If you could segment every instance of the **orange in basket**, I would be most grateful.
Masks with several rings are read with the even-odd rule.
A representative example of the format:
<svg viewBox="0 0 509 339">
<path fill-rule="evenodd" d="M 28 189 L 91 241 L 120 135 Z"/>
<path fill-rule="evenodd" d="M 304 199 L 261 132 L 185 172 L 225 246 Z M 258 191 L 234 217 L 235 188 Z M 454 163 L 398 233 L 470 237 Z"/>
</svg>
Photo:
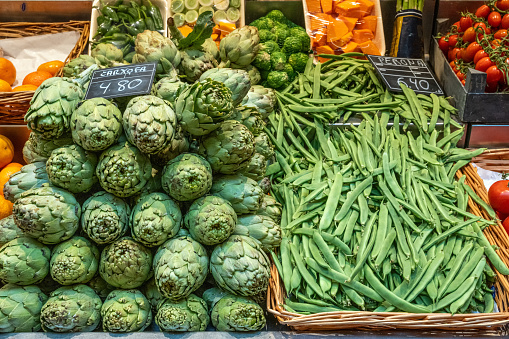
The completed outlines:
<svg viewBox="0 0 509 339">
<path fill-rule="evenodd" d="M 0 135 L 0 168 L 2 168 L 7 165 L 11 162 L 14 156 L 14 147 L 10 139 L 2 135 Z"/>
<path fill-rule="evenodd" d="M 7 81 L 0 79 L 0 92 L 11 92 L 12 90 L 12 89 L 10 85 Z"/>
<path fill-rule="evenodd" d="M 38 87 L 39 86 L 46 80 L 54 76 L 50 73 L 46 71 L 36 71 L 31 73 L 27 74 L 23 80 L 23 85 L 33 85 Z"/>
<path fill-rule="evenodd" d="M 50 61 L 42 64 L 37 68 L 37 71 L 45 71 L 53 75 L 54 76 L 64 65 L 63 61 L 55 60 L 54 61 Z"/>
<path fill-rule="evenodd" d="M 21 85 L 13 88 L 12 90 L 13 92 L 26 91 L 34 91 L 39 87 L 31 84 L 27 84 L 29 85 Z"/>
<path fill-rule="evenodd" d="M 0 79 L 5 80 L 11 87 L 12 85 L 16 79 L 16 69 L 12 63 L 12 62 L 4 58 L 0 58 Z"/>
</svg>

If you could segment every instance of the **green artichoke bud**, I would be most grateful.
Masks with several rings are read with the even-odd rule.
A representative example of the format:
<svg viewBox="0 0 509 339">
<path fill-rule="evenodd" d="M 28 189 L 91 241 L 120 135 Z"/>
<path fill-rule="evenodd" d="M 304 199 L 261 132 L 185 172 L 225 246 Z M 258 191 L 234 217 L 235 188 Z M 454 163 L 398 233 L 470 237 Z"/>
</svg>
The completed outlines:
<svg viewBox="0 0 509 339">
<path fill-rule="evenodd" d="M 183 236 L 169 240 L 160 247 L 154 258 L 154 270 L 155 280 L 159 290 L 165 297 L 173 301 L 177 301 L 188 296 L 202 285 L 206 278 L 208 271 L 209 260 L 205 248 L 198 242 L 187 236 Z"/>
<path fill-rule="evenodd" d="M 233 120 L 229 120 L 222 123 L 219 128 L 201 139 L 198 151 L 199 154 L 205 157 L 210 164 L 213 171 L 217 173 L 228 174 L 232 174 L 246 167 L 250 159 L 254 152 L 254 136 L 245 125 Z"/>
<path fill-rule="evenodd" d="M 210 261 L 210 270 L 218 286 L 234 294 L 245 296 L 252 296 L 267 291 L 270 274 L 270 263 L 266 254 L 262 251 L 258 241 L 250 237 L 239 235 L 232 235 L 228 240 L 214 248 Z"/>
<path fill-rule="evenodd" d="M 189 49 L 181 51 L 181 62 L 179 66 L 179 70 L 181 75 L 185 75 L 185 80 L 192 84 L 197 81 L 204 72 L 217 66 L 217 62 L 211 53 L 193 49 Z"/>
<path fill-rule="evenodd" d="M 50 331 L 57 332 L 90 332 L 97 328 L 100 322 L 100 314 L 102 302 L 99 296 L 91 288 L 86 285 L 73 285 L 71 286 L 65 286 L 58 289 L 51 293 L 50 297 L 42 308 L 40 317 L 43 330 L 46 332 Z"/>
<path fill-rule="evenodd" d="M 214 195 L 219 196 L 231 203 L 234 209 L 237 214 L 253 214 L 259 209 L 263 196 L 262 190 L 259 186 L 256 181 L 240 174 L 228 175 L 219 177 L 214 180 L 210 193 Z"/>
<path fill-rule="evenodd" d="M 228 294 L 215 303 L 215 304 L 210 313 L 212 325 L 216 328 L 217 331 L 231 331 L 235 332 L 258 331 L 264 328 L 266 324 L 266 321 L 263 309 L 255 302 L 249 298 Z"/>
<path fill-rule="evenodd" d="M 115 290 L 110 293 L 102 306 L 101 311 L 103 330 L 116 333 L 135 332 L 140 332 L 146 329 L 150 324 L 152 320 L 152 316 L 151 305 L 145 296 L 138 290 L 133 289 L 129 290 Z"/>
<path fill-rule="evenodd" d="M 194 239 L 205 245 L 215 245 L 227 240 L 234 230 L 237 220 L 237 216 L 230 203 L 222 198 L 214 196 L 206 196 L 194 201 L 184 219 L 185 225 Z"/>
<path fill-rule="evenodd" d="M 128 204 L 121 199 L 107 192 L 101 191 L 95 193 L 84 202 L 83 207 L 83 211 L 81 221 L 81 226 L 83 230 L 92 240 L 98 244 L 108 244 L 118 239 L 124 235 L 128 227 L 130 212 L 130 208 Z"/>
<path fill-rule="evenodd" d="M 215 68 L 207 71 L 201 75 L 200 80 L 201 81 L 208 79 L 223 83 L 227 87 L 229 88 L 232 94 L 233 106 L 236 107 L 241 102 L 248 92 L 251 85 L 249 74 L 244 70 L 240 69 L 224 68 Z"/>
<path fill-rule="evenodd" d="M 281 242 L 281 226 L 269 217 L 262 215 L 256 215 L 244 215 L 239 217 L 234 233 L 234 234 L 239 235 L 249 236 L 260 241 L 262 249 L 267 252 L 273 250 L 279 246 Z"/>
<path fill-rule="evenodd" d="M 20 197 L 13 205 L 13 213 L 14 219 L 19 228 L 28 236 L 35 238 L 45 244 L 56 244 L 72 237 L 79 225 L 79 221 L 81 214 L 81 210 L 80 206 L 72 194 L 62 189 L 44 184 L 39 188 L 34 188 L 22 193 Z"/>
<path fill-rule="evenodd" d="M 256 56 L 253 62 L 253 65 L 258 68 L 258 69 L 267 71 L 271 69 L 271 60 L 270 55 L 268 52 L 264 51 L 259 51 Z"/>
<path fill-rule="evenodd" d="M 92 49 L 91 54 L 97 64 L 104 67 L 111 67 L 124 65 L 123 54 L 122 50 L 121 50 L 112 44 L 108 43 L 99 43 Z"/>
<path fill-rule="evenodd" d="M 245 69 L 248 73 L 251 85 L 256 85 L 261 82 L 262 79 L 260 71 L 253 65 L 248 65 Z"/>
<path fill-rule="evenodd" d="M 118 144 L 111 147 L 101 154 L 96 170 L 96 174 L 103 189 L 119 197 L 128 197 L 140 192 L 150 178 L 152 171 L 152 167 L 149 158 L 142 153 L 135 147 L 126 142 L 123 144 Z"/>
<path fill-rule="evenodd" d="M 39 134 L 35 132 L 31 132 L 28 139 L 23 148 L 23 157 L 26 163 L 29 164 L 34 163 L 40 161 L 46 161 L 49 157 L 54 149 L 64 146 L 73 144 L 73 141 L 71 137 L 66 135 L 60 138 L 47 140 L 41 138 Z"/>
<path fill-rule="evenodd" d="M 215 60 L 219 60 L 220 56 L 219 49 L 216 43 L 212 38 L 209 38 L 205 40 L 201 47 L 203 51 L 207 52 L 211 54 Z"/>
<path fill-rule="evenodd" d="M 80 146 L 73 144 L 74 145 L 65 146 L 54 150 L 46 163 L 46 169 L 50 182 L 57 186 L 64 188 L 73 193 L 81 193 L 88 192 L 97 181 L 95 173 L 95 169 L 97 165 L 97 156 L 94 152 L 87 151 Z"/>
<path fill-rule="evenodd" d="M 50 272 L 53 279 L 63 285 L 86 283 L 94 276 L 98 268 L 98 262 L 100 254 L 96 246 L 83 237 L 76 236 L 68 240 L 59 244 L 53 248 L 50 264 Z"/>
<path fill-rule="evenodd" d="M 188 297 L 178 302 L 166 300 L 160 305 L 156 316 L 155 317 L 155 321 L 162 331 L 169 332 L 186 332 L 205 331 L 210 321 L 207 306 L 204 300 L 191 293 Z"/>
<path fill-rule="evenodd" d="M 96 63 L 95 58 L 89 55 L 83 54 L 72 60 L 63 67 L 63 77 L 75 77 L 86 70 L 88 68 Z"/>
<path fill-rule="evenodd" d="M 263 130 L 265 123 L 262 116 L 255 107 L 239 106 L 234 110 L 234 114 L 232 115 L 231 119 L 239 122 L 246 126 L 252 133 L 255 136 L 259 135 Z"/>
<path fill-rule="evenodd" d="M 266 158 L 262 155 L 258 153 L 254 153 L 252 157 L 250 158 L 247 166 L 238 172 L 256 181 L 258 181 L 264 178 L 266 173 L 267 162 Z"/>
<path fill-rule="evenodd" d="M 179 207 L 169 196 L 163 193 L 152 193 L 141 197 L 133 208 L 130 220 L 131 226 L 131 232 L 134 239 L 146 246 L 151 247 L 158 246 L 162 244 L 167 240 L 174 237 L 177 234 L 182 222 L 182 215 Z"/>
<path fill-rule="evenodd" d="M 80 107 L 74 111 L 71 117 L 71 125 L 72 137 L 75 143 L 89 151 L 101 151 L 106 149 L 116 142 L 116 141 L 122 133 L 122 122 L 121 124 L 122 115 L 119 109 L 110 101 L 100 97 L 85 100 Z"/>
<path fill-rule="evenodd" d="M 39 161 L 24 166 L 17 172 L 11 175 L 3 189 L 5 199 L 10 200 L 13 204 L 20 197 L 22 193 L 32 188 L 41 187 L 44 183 L 49 183 L 49 179 L 46 170 L 46 162 Z"/>
<path fill-rule="evenodd" d="M 151 305 L 152 311 L 153 313 L 157 313 L 158 308 L 162 301 L 166 298 L 160 293 L 158 289 L 154 278 L 152 278 L 142 286 L 144 286 L 143 292 L 144 294 L 147 298 Z"/>
<path fill-rule="evenodd" d="M 202 157 L 198 155 L 189 153 L 185 153 L 178 156 L 168 162 L 163 171 L 162 180 L 162 187 L 172 198 L 178 201 L 189 201 L 194 200 L 202 196 L 208 192 L 212 185 L 212 170 L 210 164 Z"/>
<path fill-rule="evenodd" d="M 189 151 L 190 144 L 187 135 L 183 130 L 180 124 L 177 124 L 175 132 L 173 138 L 167 146 L 159 152 L 155 154 L 151 155 L 150 159 L 153 164 L 163 167 L 171 160 L 175 158 L 181 154 Z"/>
<path fill-rule="evenodd" d="M 36 332 L 41 330 L 40 316 L 41 308 L 48 298 L 37 286 L 18 286 L 14 284 L 8 284 L 0 288 L 0 333 L 17 332 Z"/>
<path fill-rule="evenodd" d="M 146 154 L 153 154 L 159 152 L 170 142 L 173 137 L 176 121 L 176 115 L 172 108 L 161 98 L 151 95 L 134 97 L 128 104 L 123 116 L 123 127 L 126 135 L 129 142 L 136 146 L 140 151 Z"/>
<path fill-rule="evenodd" d="M 266 177 L 259 181 L 258 180 L 258 184 L 262 190 L 264 194 L 269 194 L 270 191 L 272 186 L 271 179 L 268 177 Z"/>
<path fill-rule="evenodd" d="M 47 275 L 49 271 L 50 249 L 34 239 L 22 236 L 8 242 L 0 248 L 0 280 L 6 283 L 10 283 L 20 285 L 29 285 L 36 284 L 42 280 Z"/>
<path fill-rule="evenodd" d="M 136 54 L 133 56 L 132 63 L 142 63 L 154 61 L 158 62 L 156 69 L 156 73 L 159 77 L 163 77 L 167 75 L 176 76 L 176 69 L 179 65 L 181 61 L 181 56 L 179 51 L 170 38 L 166 37 L 155 31 L 145 30 L 145 31 L 137 35 L 135 42 L 135 48 Z"/>
<path fill-rule="evenodd" d="M 232 113 L 233 108 L 232 93 L 229 88 L 220 82 L 209 79 L 206 79 L 186 88 L 178 97 L 175 105 L 177 117 L 181 124 L 184 130 L 193 135 L 199 136 L 207 134 L 211 132 L 219 127 L 219 123 L 227 119 Z"/>
<path fill-rule="evenodd" d="M 116 289 L 116 288 L 109 284 L 103 279 L 102 279 L 100 275 L 96 275 L 93 279 L 88 282 L 87 285 L 92 288 L 97 295 L 103 300 L 109 295 L 109 293 Z"/>
<path fill-rule="evenodd" d="M 259 210 L 255 214 L 269 217 L 277 223 L 280 223 L 282 214 L 282 205 L 278 202 L 276 200 L 273 196 L 267 194 L 263 196 L 261 204 Z"/>
<path fill-rule="evenodd" d="M 255 153 L 258 153 L 264 156 L 267 160 L 272 158 L 274 155 L 274 147 L 267 134 L 263 132 L 256 136 L 254 140 L 255 144 Z"/>
<path fill-rule="evenodd" d="M 149 249 L 130 238 L 125 237 L 108 245 L 102 252 L 99 267 L 99 272 L 102 278 L 108 283 L 118 288 L 123 288 L 127 289 L 136 288 L 142 285 L 151 275 L 152 254 Z"/>
<path fill-rule="evenodd" d="M 161 98 L 171 103 L 175 102 L 177 98 L 184 89 L 188 87 L 188 84 L 179 80 L 178 78 L 170 77 L 164 77 L 155 84 L 156 95 Z"/>
<path fill-rule="evenodd" d="M 274 90 L 270 88 L 266 88 L 260 85 L 256 85 L 251 87 L 249 91 L 242 101 L 241 105 L 249 107 L 255 107 L 265 120 L 274 110 L 276 102 L 276 98 Z"/>
<path fill-rule="evenodd" d="M 241 68 L 250 64 L 254 59 L 259 49 L 259 43 L 260 41 L 257 28 L 252 26 L 243 26 L 245 27 L 237 28 L 221 40 L 219 48 L 220 52 L 220 57 L 222 62 L 220 66 L 225 67 L 234 66 Z"/>
<path fill-rule="evenodd" d="M 0 246 L 2 246 L 10 241 L 15 239 L 23 235 L 23 233 L 16 224 L 12 215 L 10 215 L 0 220 Z"/>
</svg>

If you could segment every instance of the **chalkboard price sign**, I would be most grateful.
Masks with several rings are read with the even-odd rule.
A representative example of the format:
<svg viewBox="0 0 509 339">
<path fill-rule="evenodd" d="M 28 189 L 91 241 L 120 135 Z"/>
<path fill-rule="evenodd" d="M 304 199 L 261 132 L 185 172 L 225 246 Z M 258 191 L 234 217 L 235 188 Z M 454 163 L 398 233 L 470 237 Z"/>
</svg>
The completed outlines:
<svg viewBox="0 0 509 339">
<path fill-rule="evenodd" d="M 94 71 L 84 99 L 90 99 L 96 97 L 111 98 L 138 95 L 144 95 L 150 93 L 152 86 L 156 69 L 157 62 L 152 62 L 148 63 L 144 63 L 128 65 L 102 69 Z"/>
<path fill-rule="evenodd" d="M 400 83 L 404 83 L 408 87 L 418 93 L 427 94 L 433 93 L 439 95 L 443 95 L 443 92 L 428 66 L 422 59 L 415 59 L 367 55 L 367 57 L 376 69 L 379 75 L 390 91 L 402 92 Z"/>
</svg>

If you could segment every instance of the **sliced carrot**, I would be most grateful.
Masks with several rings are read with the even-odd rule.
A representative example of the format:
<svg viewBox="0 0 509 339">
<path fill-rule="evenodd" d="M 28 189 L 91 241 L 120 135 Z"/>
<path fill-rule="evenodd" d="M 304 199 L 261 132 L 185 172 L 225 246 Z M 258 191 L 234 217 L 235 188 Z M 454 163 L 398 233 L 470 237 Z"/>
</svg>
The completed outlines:
<svg viewBox="0 0 509 339">
<path fill-rule="evenodd" d="M 374 34 L 375 34 L 377 25 L 377 17 L 375 16 L 366 16 L 364 17 L 358 21 L 356 29 L 368 29 Z"/>
<path fill-rule="evenodd" d="M 358 45 L 364 54 L 377 55 L 381 55 L 380 51 L 373 41 L 369 40 L 371 41 L 367 41 Z"/>
<path fill-rule="evenodd" d="M 357 30 L 353 30 L 353 41 L 360 44 L 370 40 L 374 39 L 374 36 L 371 30 L 367 29 L 355 29 Z"/>
<path fill-rule="evenodd" d="M 342 47 L 342 51 L 345 53 L 353 52 L 358 51 L 358 44 L 352 41 L 350 41 L 346 46 Z"/>
</svg>

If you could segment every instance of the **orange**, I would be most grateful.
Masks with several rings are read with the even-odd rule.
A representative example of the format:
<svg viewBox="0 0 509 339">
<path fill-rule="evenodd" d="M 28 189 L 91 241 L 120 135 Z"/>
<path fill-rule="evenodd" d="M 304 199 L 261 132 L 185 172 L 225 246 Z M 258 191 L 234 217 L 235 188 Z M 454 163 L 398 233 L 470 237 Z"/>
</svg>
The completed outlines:
<svg viewBox="0 0 509 339">
<path fill-rule="evenodd" d="M 12 142 L 6 137 L 2 135 L 0 135 L 0 168 L 4 167 L 12 161 L 14 154 L 14 148 Z"/>
<path fill-rule="evenodd" d="M 24 166 L 23 165 L 19 163 L 13 163 L 15 162 L 11 163 L 10 163 L 4 167 L 4 169 L 10 167 L 15 167 L 19 169 L 22 169 L 20 168 Z"/>
<path fill-rule="evenodd" d="M 20 164 L 16 164 L 21 166 L 19 167 L 18 167 L 14 165 L 16 163 L 12 163 L 13 166 L 10 164 L 3 168 L 0 172 L 0 197 L 4 196 L 3 195 L 3 190 L 4 186 L 10 178 L 11 175 L 15 173 L 19 172 L 22 166 Z"/>
<path fill-rule="evenodd" d="M 4 80 L 0 79 L 0 92 L 11 92 L 12 90 L 12 89 L 8 82 Z"/>
<path fill-rule="evenodd" d="M 2 219 L 12 214 L 13 208 L 13 203 L 12 203 L 8 200 L 2 197 L 0 197 L 0 219 Z"/>
<path fill-rule="evenodd" d="M 12 86 L 12 85 L 16 79 L 16 70 L 12 62 L 4 58 L 0 57 L 0 79 L 4 80 Z"/>
<path fill-rule="evenodd" d="M 53 77 L 64 65 L 63 61 L 55 60 L 54 61 L 50 61 L 42 64 L 37 68 L 37 71 L 45 71 L 51 73 Z"/>
<path fill-rule="evenodd" d="M 13 92 L 22 91 L 35 91 L 38 87 L 34 85 L 30 84 L 28 85 L 21 85 L 13 88 L 12 90 Z"/>
<path fill-rule="evenodd" d="M 38 87 L 39 86 L 46 80 L 52 77 L 53 77 L 52 74 L 46 71 L 36 71 L 26 75 L 22 83 L 24 85 L 30 84 L 34 85 Z"/>
</svg>

